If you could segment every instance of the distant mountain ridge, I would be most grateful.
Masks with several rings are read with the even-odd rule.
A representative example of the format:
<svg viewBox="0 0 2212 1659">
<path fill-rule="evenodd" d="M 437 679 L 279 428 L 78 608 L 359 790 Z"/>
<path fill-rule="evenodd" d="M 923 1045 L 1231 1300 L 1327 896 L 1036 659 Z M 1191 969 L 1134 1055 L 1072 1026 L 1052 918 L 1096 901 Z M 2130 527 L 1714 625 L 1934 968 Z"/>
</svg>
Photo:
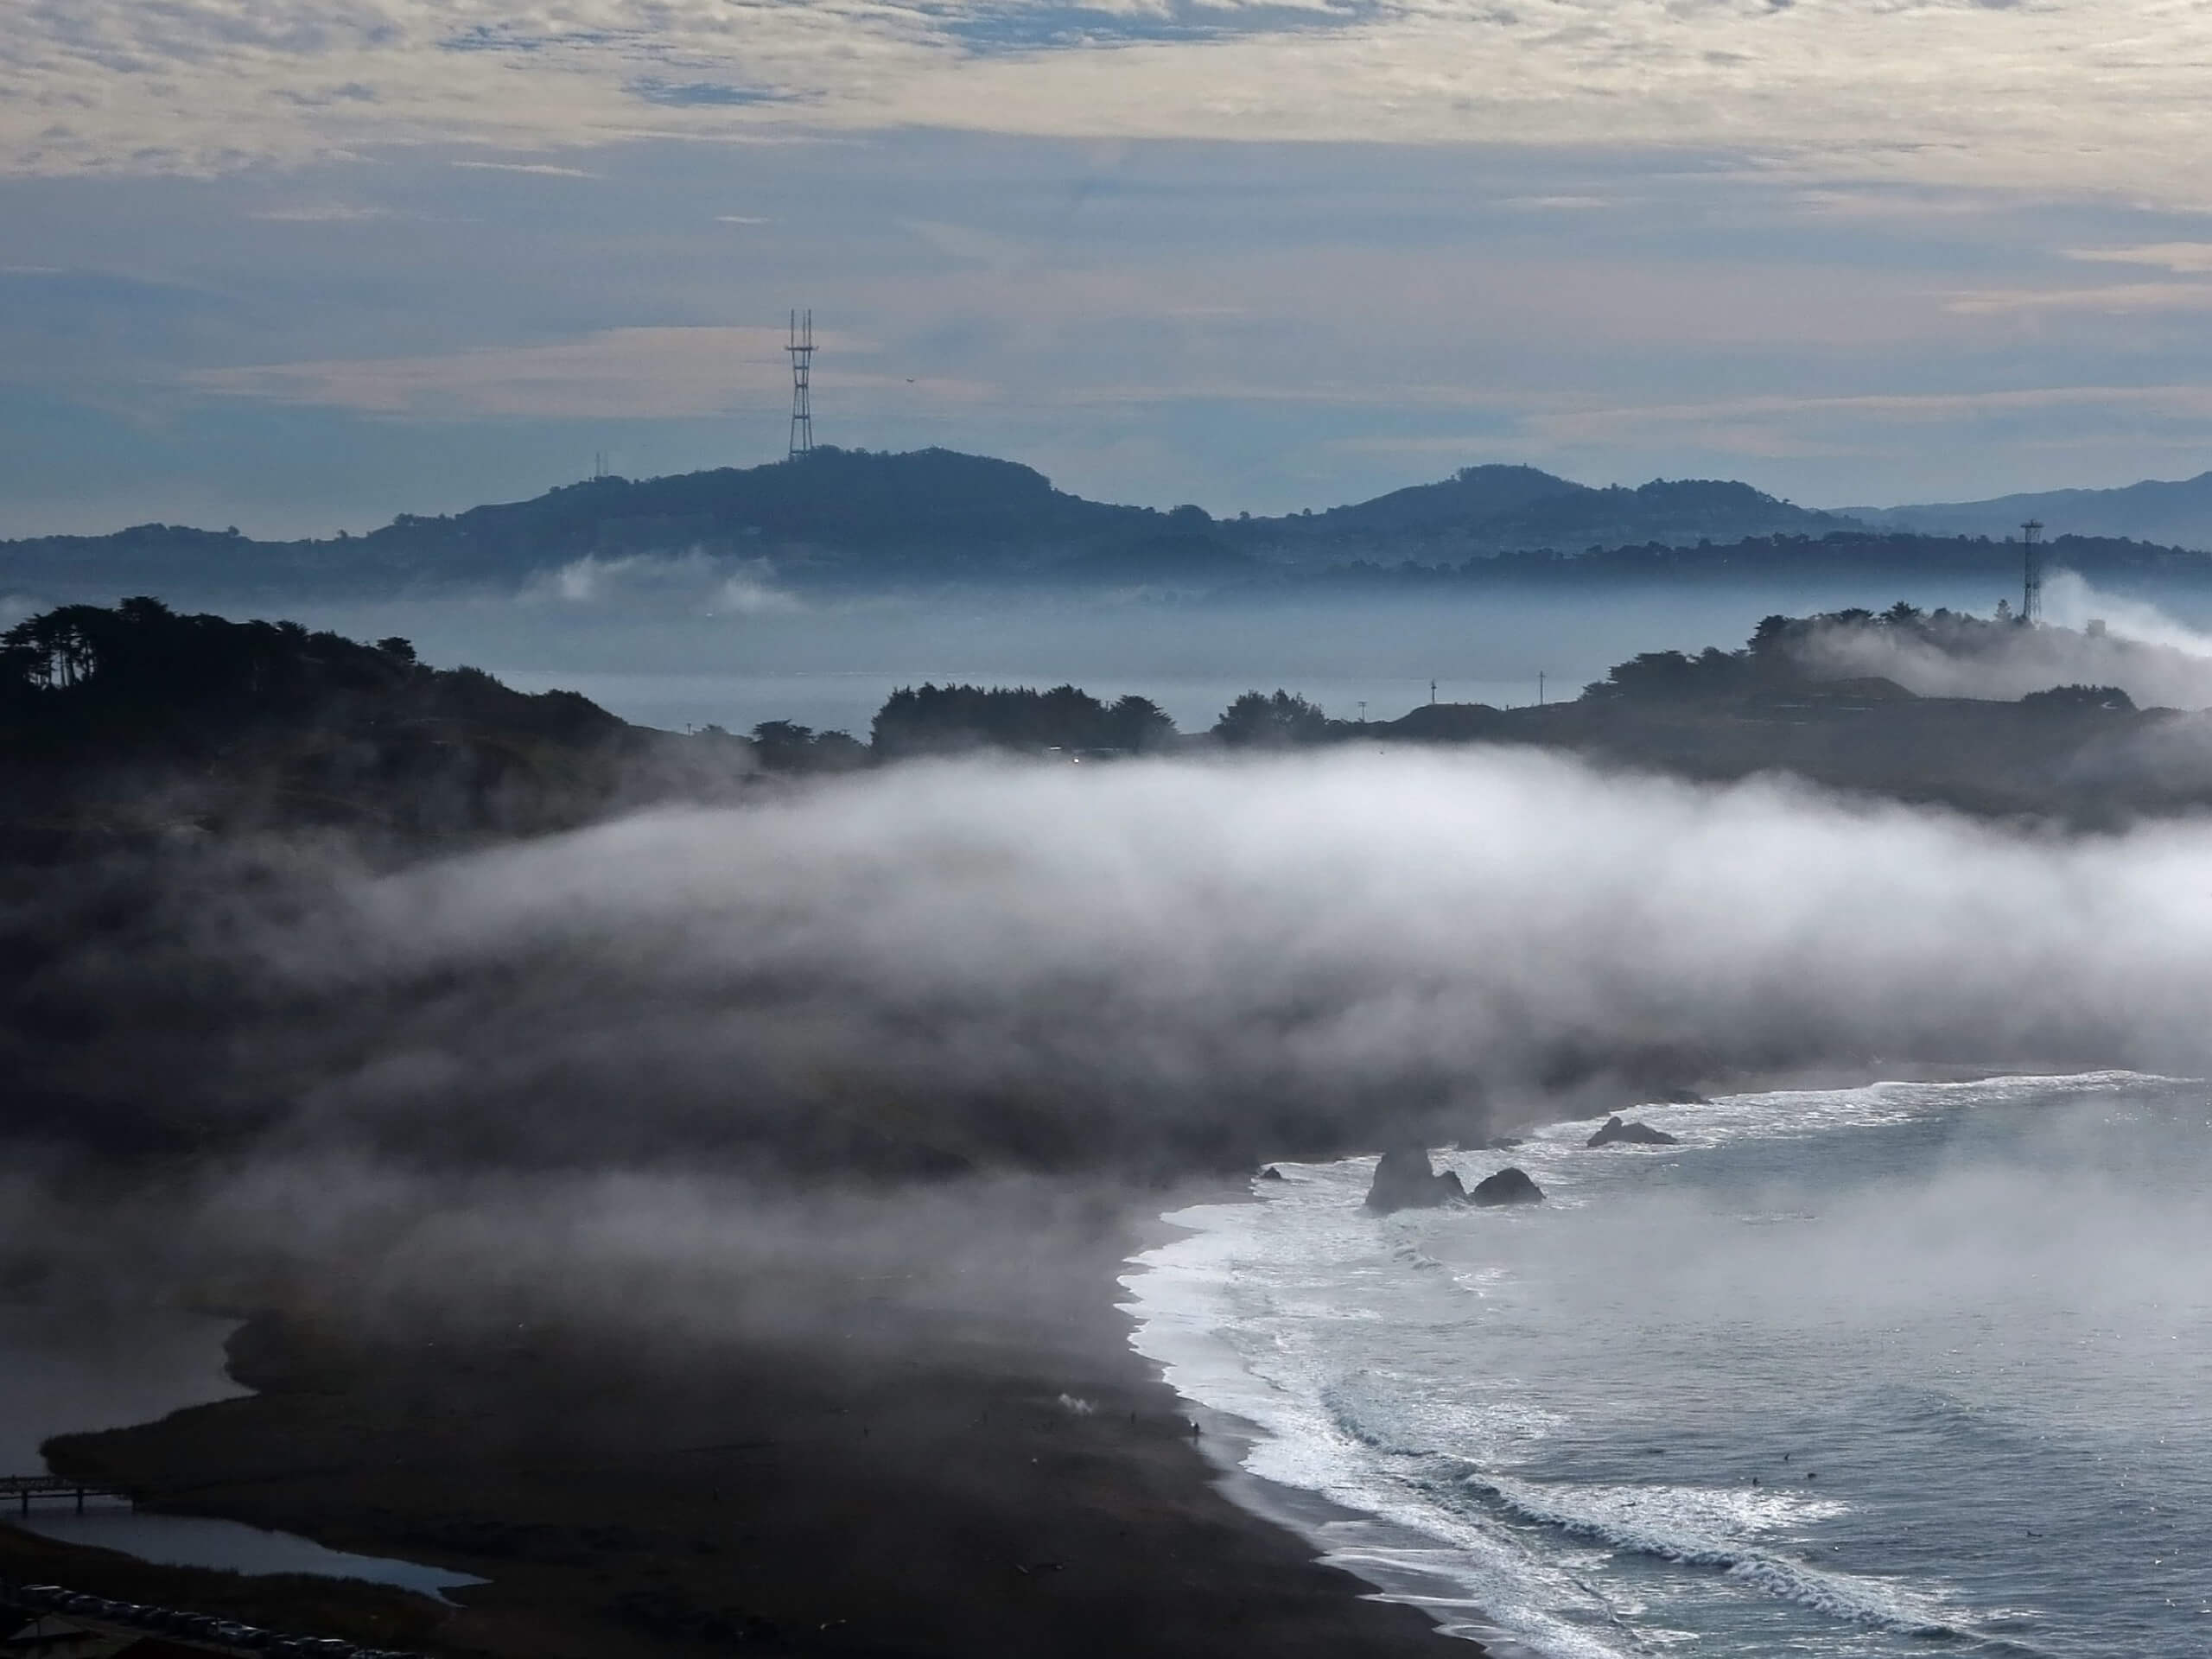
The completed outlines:
<svg viewBox="0 0 2212 1659">
<path fill-rule="evenodd" d="M 1876 526 L 1941 535 L 2012 536 L 2029 518 L 2041 519 L 2050 529 L 2089 536 L 2118 537 L 2202 550 L 2212 550 L 2212 470 L 2180 481 L 2148 480 L 2110 489 L 2069 489 L 2013 494 L 1978 501 L 1840 510 L 1846 514 Z"/>
<path fill-rule="evenodd" d="M 1585 486 L 1523 465 L 1469 466 L 1442 482 L 1407 487 L 1363 503 L 1260 522 L 1291 541 L 1457 540 L 1472 552 L 1520 551 L 1549 547 L 1562 551 L 1652 543 L 1676 545 L 1775 534 L 1818 534 L 1860 527 L 1846 516 L 1801 508 L 1736 481 L 1656 480 L 1639 487 Z"/>
<path fill-rule="evenodd" d="M 157 583 L 189 559 L 210 573 L 262 582 L 507 583 L 587 557 L 696 550 L 776 557 L 794 573 L 842 561 L 894 574 L 916 559 L 933 575 L 1006 568 L 1041 550 L 1069 551 L 1160 531 L 1174 515 L 1096 504 L 1053 489 L 1041 474 L 1017 463 L 933 449 L 895 455 L 826 449 L 793 461 L 635 480 L 613 476 L 562 486 L 525 501 L 485 505 L 450 515 L 399 514 L 391 524 L 363 536 L 276 543 L 155 523 L 100 537 L 63 537 L 0 543 L 0 572 L 79 569 L 93 561 L 132 580 Z"/>
<path fill-rule="evenodd" d="M 155 523 L 100 537 L 56 537 L 0 543 L 0 590 L 43 598 L 132 594 L 369 594 L 435 588 L 514 589 L 581 562 L 694 555 L 762 572 L 793 588 L 861 589 L 974 582 L 1199 592 L 1406 566 L 1503 579 L 1603 578 L 1632 569 L 1658 579 L 1694 565 L 1753 572 L 1770 557 L 1795 564 L 1913 563 L 1917 532 L 1800 507 L 1737 481 L 1684 480 L 1596 488 L 1522 465 L 1469 466 L 1447 479 L 1317 512 L 1217 520 L 1194 505 L 1163 510 L 1088 501 L 1020 463 L 938 448 L 899 454 L 826 448 L 790 461 L 637 480 L 607 477 L 557 487 L 533 499 L 434 516 L 404 514 L 367 535 L 282 543 Z M 1931 563 L 1990 556 L 1966 547 L 1929 544 Z M 2120 548 L 2095 554 L 2108 563 L 2160 563 Z M 2051 509 L 2053 535 L 2075 527 Z"/>
</svg>

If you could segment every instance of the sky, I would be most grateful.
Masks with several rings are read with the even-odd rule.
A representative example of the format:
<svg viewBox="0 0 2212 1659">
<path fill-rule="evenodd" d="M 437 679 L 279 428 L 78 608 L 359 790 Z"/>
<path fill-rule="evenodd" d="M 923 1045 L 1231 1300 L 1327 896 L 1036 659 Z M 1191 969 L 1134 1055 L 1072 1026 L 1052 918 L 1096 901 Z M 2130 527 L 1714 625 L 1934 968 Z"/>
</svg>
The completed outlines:
<svg viewBox="0 0 2212 1659">
<path fill-rule="evenodd" d="M 0 536 L 181 521 L 267 535 L 323 533 L 534 493 L 608 466 L 632 477 L 777 459 L 787 442 L 786 309 L 814 308 L 817 441 L 878 449 L 938 445 L 1017 458 L 1087 496 L 1264 513 L 1357 499 L 1483 461 L 1526 461 L 1591 482 L 1735 476 L 1809 505 L 1881 505 L 2193 474 L 2212 464 L 2212 113 L 2201 97 L 2212 37 L 2209 0 L 1406 0 L 1406 3 L 774 0 L 0 0 Z"/>
</svg>

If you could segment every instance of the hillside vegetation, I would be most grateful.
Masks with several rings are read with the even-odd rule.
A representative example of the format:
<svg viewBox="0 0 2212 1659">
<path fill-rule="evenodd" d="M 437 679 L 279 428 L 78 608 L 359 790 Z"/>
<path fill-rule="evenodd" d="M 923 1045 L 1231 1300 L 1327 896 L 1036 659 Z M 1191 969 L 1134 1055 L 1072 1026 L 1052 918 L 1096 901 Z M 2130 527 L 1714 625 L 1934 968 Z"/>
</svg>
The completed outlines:
<svg viewBox="0 0 2212 1659">
<path fill-rule="evenodd" d="M 0 635 L 0 778 L 7 787 L 0 842 L 15 858 L 68 855 L 130 841 L 257 828 L 338 827 L 399 844 L 557 829 L 657 794 L 720 792 L 755 768 L 750 747 L 733 739 L 683 739 L 631 726 L 575 692 L 518 693 L 476 668 L 432 669 L 400 638 L 365 645 L 296 624 L 182 614 L 142 596 L 112 607 L 67 605 L 23 620 Z"/>
</svg>

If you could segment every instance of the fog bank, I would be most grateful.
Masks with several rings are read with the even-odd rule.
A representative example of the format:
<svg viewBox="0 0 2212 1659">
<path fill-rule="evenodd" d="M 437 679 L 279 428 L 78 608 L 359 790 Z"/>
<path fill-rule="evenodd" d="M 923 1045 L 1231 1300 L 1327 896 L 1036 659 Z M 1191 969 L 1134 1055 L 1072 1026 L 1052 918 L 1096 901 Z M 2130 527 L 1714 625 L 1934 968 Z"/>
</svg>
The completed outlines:
<svg viewBox="0 0 2212 1659">
<path fill-rule="evenodd" d="M 849 1283 L 877 1272 L 1003 1302 L 1035 1263 L 1004 1264 L 1006 1238 L 1095 1236 L 1102 1211 L 1161 1175 L 1370 1147 L 1409 1132 L 1441 1141 L 1764 1066 L 1941 1060 L 2212 1070 L 2199 989 L 2212 965 L 2212 826 L 2182 822 L 2071 840 L 1758 781 L 1724 789 L 1603 772 L 1553 753 L 1351 750 L 1233 763 L 912 765 L 830 783 L 760 807 L 668 811 L 382 874 L 300 848 L 251 872 L 204 854 L 172 864 L 136 938 L 65 951 L 14 1011 L 10 1043 L 37 1090 L 97 1094 L 111 1141 L 202 1147 L 151 1196 L 76 1228 L 84 1191 L 17 1180 L 8 1252 L 17 1261 L 74 1252 L 84 1274 L 161 1269 L 246 1301 L 292 1274 L 569 1297 L 609 1312 L 676 1295 L 737 1318 L 742 1282 L 791 1285 L 810 1262 Z M 99 1015 L 82 1042 L 60 1015 L 73 999 Z M 55 1115 L 62 1140 L 94 1120 Z"/>
<path fill-rule="evenodd" d="M 1271 1114 L 1344 1126 L 1411 1108 L 1459 1114 L 1471 1128 L 1612 1060 L 1667 1053 L 1691 1070 L 1867 1054 L 1994 1057 L 2079 1052 L 2157 1070 L 2206 1059 L 2189 981 L 2212 957 L 2212 831 L 2183 823 L 2093 842 L 2041 838 L 1899 807 L 1842 804 L 1779 782 L 1716 788 L 1602 773 L 1561 756 L 1476 750 L 1448 754 L 1332 753 L 1242 765 L 1150 762 L 1087 768 L 990 762 L 899 767 L 753 808 L 667 811 L 388 874 L 296 868 L 279 889 L 180 907 L 173 974 L 219 965 L 259 1042 L 234 1058 L 238 1081 L 285 1095 L 276 1131 L 296 1143 L 380 1144 L 466 1160 L 675 1156 L 849 1120 L 938 1147 L 1047 1166 L 1151 1143 L 1194 1153 L 1211 1136 L 1263 1140 Z"/>
<path fill-rule="evenodd" d="M 2212 638 L 2153 605 L 2101 590 L 2070 571 L 2051 575 L 2045 589 L 2047 627 L 1982 629 L 1947 646 L 1911 630 L 1860 626 L 1820 628 L 1798 647 L 1808 669 L 1824 677 L 1886 677 L 1921 696 L 2012 701 L 2033 692 L 2068 684 L 2118 686 L 2139 706 L 2198 709 L 2212 705 Z"/>
</svg>

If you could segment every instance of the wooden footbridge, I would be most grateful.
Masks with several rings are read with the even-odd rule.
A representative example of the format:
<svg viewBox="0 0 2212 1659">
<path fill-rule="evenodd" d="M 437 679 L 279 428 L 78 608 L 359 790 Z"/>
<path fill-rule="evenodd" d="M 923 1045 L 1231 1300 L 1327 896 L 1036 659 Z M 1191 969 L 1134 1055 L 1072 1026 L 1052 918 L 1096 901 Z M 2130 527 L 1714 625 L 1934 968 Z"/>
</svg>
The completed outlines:
<svg viewBox="0 0 2212 1659">
<path fill-rule="evenodd" d="M 21 1515 L 29 1516 L 34 1499 L 54 1498 L 73 1499 L 77 1513 L 84 1513 L 87 1498 L 134 1503 L 130 1494 L 117 1488 L 62 1476 L 42 1474 L 0 1478 L 0 1504 L 11 1498 L 18 1501 Z"/>
</svg>

